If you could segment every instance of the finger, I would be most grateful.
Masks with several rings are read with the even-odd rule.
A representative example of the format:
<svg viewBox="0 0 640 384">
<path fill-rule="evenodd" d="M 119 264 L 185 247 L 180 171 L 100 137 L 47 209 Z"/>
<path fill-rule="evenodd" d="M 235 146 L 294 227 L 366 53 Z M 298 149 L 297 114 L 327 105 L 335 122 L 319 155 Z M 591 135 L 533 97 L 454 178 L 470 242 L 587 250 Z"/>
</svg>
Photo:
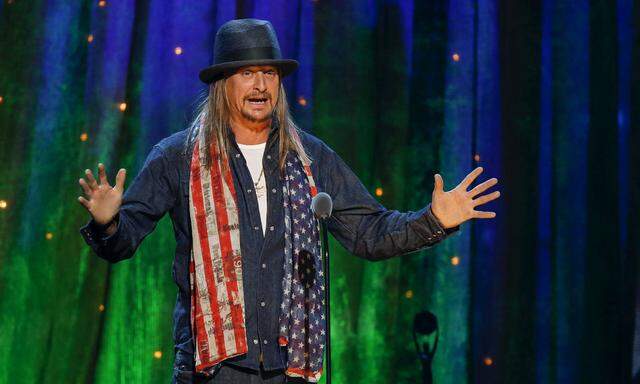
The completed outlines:
<svg viewBox="0 0 640 384">
<path fill-rule="evenodd" d="M 463 187 L 466 192 L 467 189 L 479 175 L 483 172 L 483 168 L 481 167 L 477 167 L 471 172 L 467 175 L 459 185 L 459 186 Z"/>
<path fill-rule="evenodd" d="M 439 192 L 444 192 L 444 184 L 443 179 L 440 174 L 435 174 L 434 177 L 434 191 Z"/>
<path fill-rule="evenodd" d="M 500 192 L 499 191 L 495 191 L 495 192 L 485 195 L 473 200 L 474 204 L 473 205 L 474 207 L 477 206 L 487 203 L 496 199 L 500 196 Z"/>
<path fill-rule="evenodd" d="M 496 178 L 492 178 L 480 184 L 475 187 L 470 191 L 469 192 L 469 196 L 473 198 L 474 197 L 485 191 L 491 187 L 497 184 L 498 180 Z"/>
<path fill-rule="evenodd" d="M 92 173 L 93 172 L 89 169 L 86 169 L 85 172 L 89 187 L 94 190 L 98 188 L 98 184 Z"/>
<path fill-rule="evenodd" d="M 92 192 L 91 188 L 89 186 L 86 181 L 82 178 L 79 179 L 79 184 L 80 184 L 84 192 L 87 196 L 91 196 Z"/>
<path fill-rule="evenodd" d="M 116 183 L 115 188 L 119 190 L 121 192 L 123 192 L 124 188 L 124 184 L 126 176 L 126 169 L 122 168 L 118 171 L 118 172 L 116 176 Z"/>
<path fill-rule="evenodd" d="M 100 182 L 101 185 L 110 186 L 107 179 L 105 168 L 104 164 L 100 163 L 99 162 L 98 169 L 98 170 Z"/>
<path fill-rule="evenodd" d="M 495 218 L 496 217 L 496 213 L 495 212 L 481 211 L 475 211 L 474 218 L 483 219 Z"/>
<path fill-rule="evenodd" d="M 81 204 L 88 210 L 90 209 L 89 204 L 89 203 L 84 197 L 80 196 L 78 198 L 79 203 Z"/>
</svg>

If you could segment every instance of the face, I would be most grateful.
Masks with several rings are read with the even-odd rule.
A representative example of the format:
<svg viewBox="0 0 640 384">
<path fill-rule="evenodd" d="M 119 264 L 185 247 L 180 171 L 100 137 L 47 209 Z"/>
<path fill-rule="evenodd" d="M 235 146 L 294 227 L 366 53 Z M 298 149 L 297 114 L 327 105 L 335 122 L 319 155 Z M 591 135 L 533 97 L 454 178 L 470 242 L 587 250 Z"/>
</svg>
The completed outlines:
<svg viewBox="0 0 640 384">
<path fill-rule="evenodd" d="M 251 66 L 241 68 L 226 79 L 226 91 L 230 106 L 232 119 L 239 121 L 245 121 L 253 123 L 260 123 L 268 121 L 271 117 L 278 95 L 280 83 L 279 75 L 276 67 L 272 66 Z"/>
</svg>

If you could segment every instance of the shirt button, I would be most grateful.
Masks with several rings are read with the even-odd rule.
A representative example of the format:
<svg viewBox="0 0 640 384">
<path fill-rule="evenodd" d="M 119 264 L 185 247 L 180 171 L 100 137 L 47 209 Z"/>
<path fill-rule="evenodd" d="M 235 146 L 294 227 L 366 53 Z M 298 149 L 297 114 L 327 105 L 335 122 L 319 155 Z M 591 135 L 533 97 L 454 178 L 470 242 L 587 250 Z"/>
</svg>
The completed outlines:
<svg viewBox="0 0 640 384">
<path fill-rule="evenodd" d="M 269 227 L 270 231 L 274 231 L 274 226 L 271 226 Z"/>
<path fill-rule="evenodd" d="M 258 226 L 254 226 L 254 230 L 259 230 L 260 228 Z"/>
<path fill-rule="evenodd" d="M 240 154 L 238 153 L 234 156 L 237 158 L 241 157 L 240 156 Z"/>
<path fill-rule="evenodd" d="M 274 187 L 272 190 L 272 193 L 276 193 L 276 189 Z"/>
<path fill-rule="evenodd" d="M 269 155 L 265 156 L 268 158 L 266 159 L 271 159 L 271 156 Z"/>
<path fill-rule="evenodd" d="M 263 342 L 265 345 L 269 343 L 268 342 L 265 338 L 265 340 L 263 340 Z"/>
<path fill-rule="evenodd" d="M 252 189 L 248 189 L 247 192 L 247 193 L 251 193 L 252 191 Z"/>
<path fill-rule="evenodd" d="M 259 343 L 258 339 L 254 339 L 253 342 L 253 343 L 257 345 Z"/>
<path fill-rule="evenodd" d="M 265 307 L 266 303 L 263 301 L 259 303 L 261 304 L 260 305 L 263 307 Z"/>
<path fill-rule="evenodd" d="M 262 265 L 263 270 L 264 269 L 266 268 L 266 264 L 264 262 Z"/>
</svg>

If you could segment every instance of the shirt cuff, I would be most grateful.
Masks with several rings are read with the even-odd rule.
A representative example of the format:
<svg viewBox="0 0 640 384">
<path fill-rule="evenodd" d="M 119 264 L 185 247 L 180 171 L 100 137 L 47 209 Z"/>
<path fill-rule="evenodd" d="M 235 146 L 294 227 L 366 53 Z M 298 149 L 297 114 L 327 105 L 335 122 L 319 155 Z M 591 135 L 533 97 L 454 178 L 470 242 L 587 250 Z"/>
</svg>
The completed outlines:
<svg viewBox="0 0 640 384">
<path fill-rule="evenodd" d="M 117 222 L 116 230 L 112 235 L 108 235 L 104 232 L 103 227 L 96 223 L 93 218 L 84 226 L 79 230 L 86 243 L 92 247 L 99 255 L 98 249 L 108 246 L 109 244 L 115 242 L 120 232 L 121 222 L 118 212 L 114 218 Z"/>
<path fill-rule="evenodd" d="M 460 226 L 449 228 L 444 228 L 442 224 L 434 215 L 431 209 L 431 203 L 428 206 L 424 208 L 424 212 L 418 221 L 420 225 L 419 226 L 420 232 L 426 242 L 430 245 L 437 243 L 443 240 L 460 229 Z"/>
<path fill-rule="evenodd" d="M 460 225 L 453 227 L 449 228 L 445 228 L 442 224 L 433 213 L 431 209 L 431 204 L 429 204 L 428 208 L 429 208 L 427 213 L 432 219 L 438 227 L 440 229 L 444 231 L 446 235 L 452 234 L 460 229 Z"/>
</svg>

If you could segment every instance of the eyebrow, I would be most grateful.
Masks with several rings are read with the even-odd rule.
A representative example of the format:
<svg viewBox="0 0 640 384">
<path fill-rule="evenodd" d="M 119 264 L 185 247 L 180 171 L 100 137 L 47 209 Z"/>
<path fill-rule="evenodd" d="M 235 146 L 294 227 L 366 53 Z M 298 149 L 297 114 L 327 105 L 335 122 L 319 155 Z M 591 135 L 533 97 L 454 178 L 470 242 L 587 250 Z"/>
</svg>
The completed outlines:
<svg viewBox="0 0 640 384">
<path fill-rule="evenodd" d="M 238 69 L 238 71 L 243 71 L 248 70 L 253 72 L 260 71 L 271 71 L 278 72 L 277 68 L 275 67 L 259 67 L 259 69 L 249 69 L 252 67 L 246 67 Z"/>
</svg>

